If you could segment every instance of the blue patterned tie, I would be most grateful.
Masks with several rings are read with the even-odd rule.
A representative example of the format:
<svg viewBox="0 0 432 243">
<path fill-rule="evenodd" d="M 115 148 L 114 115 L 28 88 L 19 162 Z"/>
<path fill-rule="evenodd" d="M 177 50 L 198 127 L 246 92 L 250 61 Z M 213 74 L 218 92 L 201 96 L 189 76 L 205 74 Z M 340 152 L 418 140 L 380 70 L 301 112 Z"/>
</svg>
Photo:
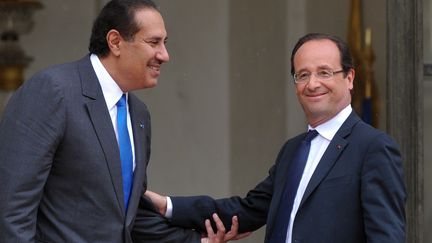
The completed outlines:
<svg viewBox="0 0 432 243">
<path fill-rule="evenodd" d="M 301 142 L 298 147 L 292 161 L 288 171 L 286 184 L 285 185 L 283 195 L 282 195 L 277 214 L 273 231 L 270 236 L 268 242 L 275 243 L 285 243 L 287 234 L 288 226 L 293 205 L 294 201 L 300 181 L 302 177 L 303 173 L 307 160 L 311 144 L 311 140 L 317 136 L 318 132 L 315 130 L 310 130 L 305 137 Z"/>
<path fill-rule="evenodd" d="M 132 186 L 133 174 L 133 163 L 132 150 L 127 125 L 127 117 L 126 96 L 124 93 L 121 98 L 117 103 L 117 117 L 118 139 L 122 171 L 123 187 L 124 199 L 125 211 L 127 211 L 129 198 L 130 196 Z"/>
</svg>

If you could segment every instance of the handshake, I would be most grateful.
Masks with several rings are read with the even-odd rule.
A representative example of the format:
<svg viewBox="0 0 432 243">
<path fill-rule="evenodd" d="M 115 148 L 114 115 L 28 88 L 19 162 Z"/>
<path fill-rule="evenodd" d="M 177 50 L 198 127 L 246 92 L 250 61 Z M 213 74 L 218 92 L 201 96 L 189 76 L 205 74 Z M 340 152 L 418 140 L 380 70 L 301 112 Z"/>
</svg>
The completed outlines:
<svg viewBox="0 0 432 243">
<path fill-rule="evenodd" d="M 212 219 L 214 224 L 214 228 L 212 225 L 211 219 L 206 219 L 204 223 L 206 232 L 201 235 L 201 243 L 218 243 L 227 242 L 231 240 L 238 240 L 248 236 L 252 233 L 250 232 L 239 234 L 238 229 L 239 225 L 237 216 L 232 217 L 231 227 L 228 233 L 222 221 L 216 213 L 212 213 Z M 145 202 L 140 202 L 141 212 L 143 206 L 147 209 L 149 209 L 155 213 L 157 213 L 163 216 L 167 216 L 167 200 L 170 200 L 165 196 L 163 196 L 151 191 L 147 191 L 143 198 Z M 137 229 L 134 233 L 134 241 L 140 242 L 149 239 L 147 238 L 138 237 L 137 231 L 140 231 Z M 167 233 L 169 233 L 177 229 L 177 232 L 179 229 L 175 226 L 171 226 Z M 138 217 L 136 224 L 139 228 L 140 223 L 140 219 Z M 178 240 L 179 243 L 184 241 L 185 238 L 180 237 L 178 238 L 183 240 Z M 182 230 L 187 231 L 186 228 Z M 195 239 L 190 241 L 196 241 Z M 167 218 L 170 219 L 169 215 Z M 176 242 L 174 239 L 173 242 Z"/>
</svg>

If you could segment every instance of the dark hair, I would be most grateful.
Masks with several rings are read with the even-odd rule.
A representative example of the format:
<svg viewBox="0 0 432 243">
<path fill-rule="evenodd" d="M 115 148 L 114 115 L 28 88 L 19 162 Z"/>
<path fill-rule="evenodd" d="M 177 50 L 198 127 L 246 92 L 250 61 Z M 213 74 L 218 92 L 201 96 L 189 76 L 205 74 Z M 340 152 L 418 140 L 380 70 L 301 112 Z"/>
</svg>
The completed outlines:
<svg viewBox="0 0 432 243">
<path fill-rule="evenodd" d="M 352 55 L 351 54 L 348 46 L 347 43 L 340 38 L 339 37 L 327 34 L 319 33 L 310 33 L 300 38 L 293 49 L 291 56 L 291 73 L 293 76 L 295 72 L 294 65 L 294 57 L 299 48 L 305 43 L 312 40 L 329 40 L 335 43 L 339 49 L 341 60 L 342 69 L 343 69 L 345 75 L 346 75 L 348 71 L 354 68 Z"/>
<path fill-rule="evenodd" d="M 109 31 L 113 29 L 117 30 L 125 40 L 131 40 L 140 28 L 139 23 L 136 23 L 135 16 L 136 11 L 145 8 L 150 8 L 158 11 L 154 2 L 150 0 L 112 0 L 105 5 L 94 22 L 90 39 L 89 50 L 90 52 L 102 57 L 108 55 L 109 51 L 110 51 L 106 40 L 106 36 Z"/>
</svg>

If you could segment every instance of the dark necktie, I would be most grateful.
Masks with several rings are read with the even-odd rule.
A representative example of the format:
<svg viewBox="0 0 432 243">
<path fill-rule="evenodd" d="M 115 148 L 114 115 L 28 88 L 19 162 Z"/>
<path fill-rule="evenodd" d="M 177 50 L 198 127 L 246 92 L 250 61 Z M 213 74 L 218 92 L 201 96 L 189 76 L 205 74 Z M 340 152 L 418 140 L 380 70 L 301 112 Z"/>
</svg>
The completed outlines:
<svg viewBox="0 0 432 243">
<path fill-rule="evenodd" d="M 118 135 L 118 139 L 120 154 L 122 173 L 123 185 L 124 201 L 125 211 L 127 211 L 128 203 L 131 191 L 132 186 L 133 172 L 133 163 L 132 150 L 127 125 L 127 115 L 126 100 L 126 96 L 124 93 L 121 98 L 117 103 L 117 121 Z"/>
<path fill-rule="evenodd" d="M 315 130 L 309 130 L 309 131 L 299 145 L 296 151 L 292 161 L 287 175 L 287 179 L 281 199 L 277 213 L 275 222 L 274 229 L 269 238 L 269 242 L 274 243 L 285 243 L 287 234 L 288 226 L 293 205 L 294 201 L 300 181 L 302 177 L 303 173 L 307 160 L 311 144 L 311 140 L 317 136 L 318 132 Z"/>
</svg>

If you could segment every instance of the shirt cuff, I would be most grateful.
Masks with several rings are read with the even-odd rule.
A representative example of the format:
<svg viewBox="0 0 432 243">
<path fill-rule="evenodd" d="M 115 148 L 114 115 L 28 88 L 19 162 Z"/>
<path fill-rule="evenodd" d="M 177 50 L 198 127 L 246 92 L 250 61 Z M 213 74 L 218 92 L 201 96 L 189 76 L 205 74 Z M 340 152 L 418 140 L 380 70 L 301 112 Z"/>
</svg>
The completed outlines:
<svg viewBox="0 0 432 243">
<path fill-rule="evenodd" d="M 165 215 L 166 218 L 170 219 L 172 218 L 172 214 L 173 208 L 172 202 L 170 198 L 170 197 L 167 196 L 167 209 Z"/>
</svg>

